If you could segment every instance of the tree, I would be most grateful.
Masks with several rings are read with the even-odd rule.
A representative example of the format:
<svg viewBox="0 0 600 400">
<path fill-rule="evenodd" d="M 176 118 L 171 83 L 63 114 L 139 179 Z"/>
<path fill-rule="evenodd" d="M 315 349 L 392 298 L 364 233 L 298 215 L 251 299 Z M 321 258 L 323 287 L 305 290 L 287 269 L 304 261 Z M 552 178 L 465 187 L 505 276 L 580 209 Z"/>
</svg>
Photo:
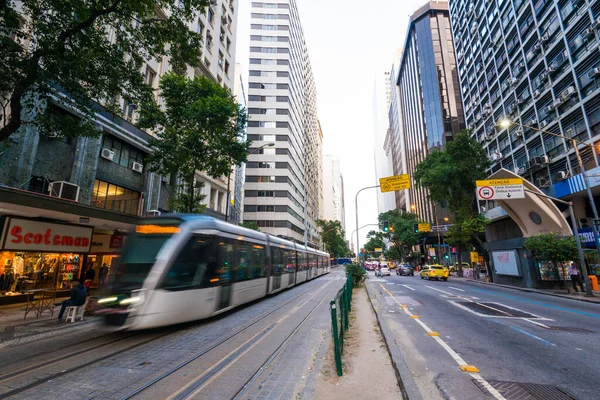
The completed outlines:
<svg viewBox="0 0 600 400">
<path fill-rule="evenodd" d="M 198 66 L 201 60 L 202 36 L 190 27 L 209 4 L 210 0 L 188 0 L 177 3 L 172 0 L 0 0 L 0 68 L 2 75 L 0 82 L 0 103 L 2 107 L 0 125 L 0 142 L 4 142 L 24 124 L 35 124 L 43 135 L 57 130 L 61 136 L 92 136 L 101 133 L 93 122 L 97 100 L 116 112 L 118 106 L 116 99 L 123 97 L 134 104 L 153 102 L 152 89 L 144 81 L 146 71 L 142 68 L 147 60 L 168 58 L 174 70 L 182 70 L 186 65 Z M 49 112 L 48 100 L 59 91 L 66 96 L 54 96 L 53 100 L 77 111 L 82 118 L 66 113 Z"/>
<path fill-rule="evenodd" d="M 260 230 L 256 222 L 252 221 L 243 221 L 239 223 L 239 227 L 240 226 L 260 232 Z"/>
<path fill-rule="evenodd" d="M 345 233 L 339 220 L 317 220 L 317 225 L 320 230 L 320 235 L 324 243 L 325 243 L 327 252 L 337 257 L 344 257 L 350 255 L 350 250 L 349 250 L 345 240 Z"/>
<path fill-rule="evenodd" d="M 541 234 L 529 237 L 525 239 L 524 244 L 527 249 L 532 252 L 533 256 L 540 260 L 558 262 L 565 262 L 577 259 L 578 255 L 576 240 L 575 236 L 562 237 L 555 233 L 548 233 L 546 234 Z"/>
<path fill-rule="evenodd" d="M 471 130 L 466 130 L 454 137 L 453 141 L 448 142 L 443 150 L 435 150 L 431 153 L 417 166 L 413 177 L 416 185 L 428 189 L 429 199 L 442 205 L 446 205 L 453 215 L 453 226 L 449 232 L 449 240 L 458 245 L 459 249 L 463 251 L 469 243 L 474 243 L 485 256 L 486 260 L 490 260 L 479 236 L 485 226 L 486 220 L 477 213 L 475 190 L 476 190 L 476 180 L 485 178 L 490 164 L 486 151 L 476 139 L 470 136 Z M 459 268 L 459 275 L 462 276 L 462 266 L 461 251 L 458 254 Z"/>
<path fill-rule="evenodd" d="M 389 241 L 390 245 L 390 249 L 386 257 L 394 259 L 399 259 L 408 256 L 410 249 L 417 245 L 422 237 L 422 233 L 414 232 L 414 225 L 420 222 L 417 214 L 402 212 L 396 209 L 380 214 L 378 218 L 380 223 L 387 220 L 389 224 L 389 229 L 387 233 L 383 232 L 383 237 Z"/>
<path fill-rule="evenodd" d="M 140 115 L 140 126 L 153 129 L 157 136 L 149 141 L 156 150 L 147 157 L 151 170 L 164 175 L 173 174 L 180 176 L 182 182 L 179 186 L 175 197 L 180 199 L 178 212 L 196 212 L 201 205 L 202 197 L 199 192 L 195 176 L 197 171 L 204 171 L 210 176 L 215 178 L 228 174 L 232 163 L 239 164 L 247 160 L 248 143 L 242 141 L 246 122 L 245 110 L 241 107 L 228 89 L 203 76 L 190 79 L 175 73 L 168 73 L 162 77 L 160 85 L 164 108 L 160 108 L 154 102 L 144 103 Z"/>
<path fill-rule="evenodd" d="M 364 244 L 364 249 L 370 252 L 374 252 L 376 248 L 381 248 L 382 250 L 386 248 L 386 245 L 384 240 L 384 236 L 383 232 L 379 232 L 371 229 L 367 235 L 368 241 Z"/>
</svg>

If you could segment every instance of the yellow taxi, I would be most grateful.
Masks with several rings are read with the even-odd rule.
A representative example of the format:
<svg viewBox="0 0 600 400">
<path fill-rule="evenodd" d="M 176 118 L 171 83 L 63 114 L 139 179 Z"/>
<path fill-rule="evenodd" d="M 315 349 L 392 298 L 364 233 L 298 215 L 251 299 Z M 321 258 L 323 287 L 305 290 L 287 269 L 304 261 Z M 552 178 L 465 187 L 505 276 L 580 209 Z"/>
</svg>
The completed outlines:
<svg viewBox="0 0 600 400">
<path fill-rule="evenodd" d="M 433 265 L 427 265 L 420 271 L 420 275 L 421 279 L 427 279 L 429 280 L 434 279 L 436 280 L 441 279 L 447 282 L 449 274 L 449 270 L 443 266 L 438 264 Z"/>
</svg>

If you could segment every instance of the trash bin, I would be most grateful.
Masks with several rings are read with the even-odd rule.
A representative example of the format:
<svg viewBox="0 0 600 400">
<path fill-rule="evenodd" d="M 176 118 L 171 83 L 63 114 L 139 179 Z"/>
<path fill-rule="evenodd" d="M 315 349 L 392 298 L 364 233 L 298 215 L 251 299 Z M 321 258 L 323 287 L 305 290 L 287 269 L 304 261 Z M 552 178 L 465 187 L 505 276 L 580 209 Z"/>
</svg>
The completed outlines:
<svg viewBox="0 0 600 400">
<path fill-rule="evenodd" d="M 588 277 L 590 282 L 591 289 L 597 291 L 599 290 L 598 280 L 597 276 L 593 275 L 589 275 Z"/>
</svg>

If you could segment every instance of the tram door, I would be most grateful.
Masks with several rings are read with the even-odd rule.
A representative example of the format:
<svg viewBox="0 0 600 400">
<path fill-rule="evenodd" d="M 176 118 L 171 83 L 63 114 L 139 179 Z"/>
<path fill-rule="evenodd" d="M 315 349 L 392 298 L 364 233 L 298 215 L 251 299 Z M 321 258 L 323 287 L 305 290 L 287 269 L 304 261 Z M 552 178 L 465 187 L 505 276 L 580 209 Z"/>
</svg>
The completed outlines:
<svg viewBox="0 0 600 400">
<path fill-rule="evenodd" d="M 228 238 L 219 238 L 218 253 L 218 257 L 220 268 L 220 274 L 219 281 L 221 290 L 220 291 L 220 297 L 218 305 L 218 310 L 226 308 L 230 306 L 231 302 L 234 256 L 233 241 Z"/>
<path fill-rule="evenodd" d="M 271 290 L 278 290 L 281 286 L 281 277 L 283 270 L 283 249 L 272 245 L 271 250 L 271 272 L 272 286 Z"/>
</svg>

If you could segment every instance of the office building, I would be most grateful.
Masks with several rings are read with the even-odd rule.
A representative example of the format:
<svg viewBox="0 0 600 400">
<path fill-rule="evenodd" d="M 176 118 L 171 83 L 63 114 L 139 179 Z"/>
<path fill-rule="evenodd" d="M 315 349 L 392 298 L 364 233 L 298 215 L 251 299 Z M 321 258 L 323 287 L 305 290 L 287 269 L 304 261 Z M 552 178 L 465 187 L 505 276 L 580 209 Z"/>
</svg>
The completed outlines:
<svg viewBox="0 0 600 400">
<path fill-rule="evenodd" d="M 386 71 L 382 75 L 377 77 L 374 87 L 373 107 L 374 135 L 374 145 L 375 185 L 379 185 L 379 179 L 394 175 L 393 171 L 392 158 L 387 145 L 388 117 L 388 112 L 391 101 L 392 94 L 390 86 L 390 71 Z M 383 193 L 378 190 L 377 195 L 378 214 L 383 213 L 396 208 L 395 192 L 387 192 Z"/>
<path fill-rule="evenodd" d="M 448 10 L 448 2 L 428 2 L 411 16 L 399 66 L 397 80 L 400 109 L 406 156 L 406 172 L 412 176 L 416 167 L 432 150 L 441 148 L 457 134 L 466 128 L 464 118 Z M 406 202 L 410 211 L 417 212 L 425 221 L 435 224 L 436 220 L 448 216 L 447 211 L 429 201 L 427 191 L 413 186 L 408 192 Z"/>
<path fill-rule="evenodd" d="M 254 142 L 249 156 L 246 170 L 243 221 L 255 221 L 262 231 L 317 245 L 317 234 L 316 221 L 320 216 L 320 199 L 322 195 L 322 176 L 319 165 L 321 159 L 322 135 L 317 117 L 316 102 L 316 90 L 307 49 L 295 0 L 273 0 L 267 3 L 252 2 L 251 17 L 248 104 L 249 119 L 248 128 L 248 139 Z"/>
<path fill-rule="evenodd" d="M 401 175 L 407 173 L 406 162 L 406 157 L 400 109 L 400 102 L 398 86 L 396 84 L 396 65 L 392 65 L 388 83 L 390 95 L 390 101 L 388 111 L 388 127 L 383 147 L 387 158 L 391 165 L 392 175 Z M 395 209 L 407 211 L 407 190 L 394 191 L 394 195 Z"/>
<path fill-rule="evenodd" d="M 324 209 L 324 214 L 323 219 L 328 220 L 336 220 L 340 222 L 345 231 L 345 216 L 343 182 L 340 166 L 340 162 L 339 158 L 331 155 L 325 155 L 323 158 L 323 185 L 324 189 L 323 193 Z"/>
</svg>

